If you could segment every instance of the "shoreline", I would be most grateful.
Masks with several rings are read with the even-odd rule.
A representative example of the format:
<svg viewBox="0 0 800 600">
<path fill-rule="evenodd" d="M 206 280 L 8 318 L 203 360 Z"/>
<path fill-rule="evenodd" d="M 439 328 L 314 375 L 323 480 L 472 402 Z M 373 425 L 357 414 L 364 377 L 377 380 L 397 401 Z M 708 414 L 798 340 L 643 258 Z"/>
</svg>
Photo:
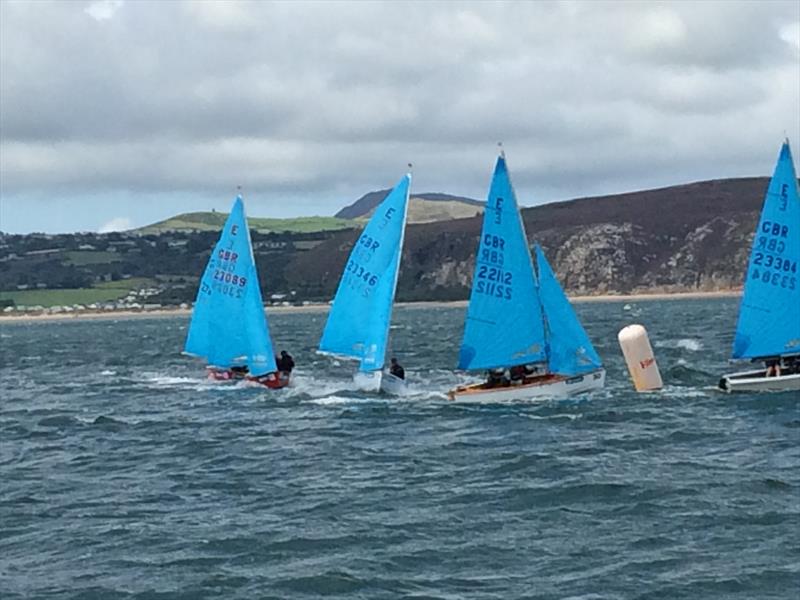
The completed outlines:
<svg viewBox="0 0 800 600">
<path fill-rule="evenodd" d="M 161 318 L 181 316 L 191 316 L 191 308 L 169 308 L 143 311 L 131 311 L 127 310 L 95 312 L 80 312 L 45 314 L 0 314 L 0 324 L 41 322 L 130 319 L 145 318 Z M 729 298 L 739 297 L 742 292 L 738 290 L 709 292 L 639 293 L 624 295 L 608 294 L 585 296 L 569 296 L 570 301 L 574 303 L 659 301 L 666 300 Z M 455 301 L 432 301 L 400 302 L 394 303 L 397 307 L 411 309 L 436 308 L 466 308 L 468 300 L 457 300 Z M 289 313 L 313 313 L 326 312 L 329 308 L 329 304 L 314 304 L 302 306 L 271 306 L 265 307 L 270 314 Z"/>
</svg>

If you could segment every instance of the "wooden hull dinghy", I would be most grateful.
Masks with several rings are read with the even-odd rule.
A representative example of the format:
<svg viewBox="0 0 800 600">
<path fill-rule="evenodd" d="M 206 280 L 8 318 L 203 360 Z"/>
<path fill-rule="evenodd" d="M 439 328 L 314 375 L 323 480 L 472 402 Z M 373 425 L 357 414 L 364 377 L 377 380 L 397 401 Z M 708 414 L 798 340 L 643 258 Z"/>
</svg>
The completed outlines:
<svg viewBox="0 0 800 600">
<path fill-rule="evenodd" d="M 457 387 L 448 392 L 450 400 L 484 402 L 533 399 L 544 397 L 561 397 L 603 388 L 605 373 L 600 359 L 540 247 L 535 245 L 535 265 L 532 257 L 503 153 L 498 158 L 486 205 L 458 365 L 464 371 L 489 371 L 488 383 Z"/>
<path fill-rule="evenodd" d="M 552 398 L 563 398 L 577 394 L 595 391 L 603 388 L 605 380 L 605 369 L 599 370 L 571 377 L 550 374 L 524 380 L 518 383 L 512 382 L 507 385 L 491 386 L 486 383 L 456 387 L 447 394 L 449 399 L 461 402 L 494 403 L 524 401 L 533 401 Z"/>
</svg>

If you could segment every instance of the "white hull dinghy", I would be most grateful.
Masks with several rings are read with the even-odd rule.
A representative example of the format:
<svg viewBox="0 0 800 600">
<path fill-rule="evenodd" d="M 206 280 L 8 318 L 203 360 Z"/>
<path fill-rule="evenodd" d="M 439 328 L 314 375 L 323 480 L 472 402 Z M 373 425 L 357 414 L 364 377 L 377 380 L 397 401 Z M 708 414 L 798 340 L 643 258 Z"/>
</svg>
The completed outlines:
<svg viewBox="0 0 800 600">
<path fill-rule="evenodd" d="M 775 392 L 800 389 L 800 273 L 798 269 L 800 261 L 800 193 L 788 140 L 783 145 L 766 193 L 758 225 L 754 237 L 746 274 L 731 358 L 738 360 L 763 361 L 766 368 L 724 375 L 718 386 L 726 392 L 751 391 Z"/>
<path fill-rule="evenodd" d="M 383 372 L 380 388 L 381 392 L 391 395 L 400 396 L 405 395 L 408 391 L 408 385 L 405 379 L 402 379 L 388 372 Z"/>
<path fill-rule="evenodd" d="M 388 377 L 383 372 L 388 342 L 392 310 L 396 289 L 405 230 L 411 175 L 407 173 L 378 206 L 352 249 L 337 289 L 319 346 L 318 353 L 359 361 L 358 369 L 352 378 L 355 386 L 359 391 L 376 392 L 382 390 L 382 381 Z"/>
<path fill-rule="evenodd" d="M 450 400 L 473 402 L 495 402 L 567 396 L 599 389 L 604 386 L 605 374 L 602 363 L 540 247 L 536 244 L 534 265 L 503 153 L 498 158 L 485 209 L 458 367 L 465 371 L 489 371 L 490 376 L 486 383 L 458 387 L 448 392 Z"/>
<path fill-rule="evenodd" d="M 382 382 L 382 371 L 358 371 L 353 374 L 353 383 L 356 390 L 364 392 L 376 392 L 380 391 Z"/>
<path fill-rule="evenodd" d="M 793 391 L 800 390 L 800 373 L 796 373 L 777 376 L 767 376 L 766 369 L 755 370 L 736 373 L 723 376 L 719 383 L 720 389 L 727 392 L 772 392 Z"/>
</svg>

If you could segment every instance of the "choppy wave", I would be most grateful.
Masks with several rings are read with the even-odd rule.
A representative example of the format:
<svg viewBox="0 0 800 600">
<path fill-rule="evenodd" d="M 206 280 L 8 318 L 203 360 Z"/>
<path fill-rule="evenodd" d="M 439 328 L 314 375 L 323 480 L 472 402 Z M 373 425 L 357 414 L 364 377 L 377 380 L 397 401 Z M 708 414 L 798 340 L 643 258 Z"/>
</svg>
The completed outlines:
<svg viewBox="0 0 800 600">
<path fill-rule="evenodd" d="M 273 336 L 293 353 L 299 365 L 289 388 L 277 391 L 241 383 L 207 381 L 202 365 L 181 355 L 185 322 L 182 318 L 109 322 L 47 323 L 3 339 L 0 375 L 0 577 L 5 598 L 298 598 L 667 598 L 794 598 L 800 576 L 796 558 L 800 457 L 797 452 L 800 399 L 790 394 L 734 396 L 713 389 L 727 364 L 737 301 L 638 302 L 626 311 L 621 303 L 576 305 L 607 369 L 607 388 L 593 395 L 531 403 L 472 405 L 446 401 L 446 390 L 481 377 L 454 371 L 464 308 L 397 310 L 391 350 L 407 368 L 410 393 L 401 399 L 354 390 L 349 365 L 314 354 L 322 323 L 304 314 L 271 315 Z M 635 311 L 654 341 L 665 388 L 638 395 L 631 385 L 615 336 Z"/>
</svg>

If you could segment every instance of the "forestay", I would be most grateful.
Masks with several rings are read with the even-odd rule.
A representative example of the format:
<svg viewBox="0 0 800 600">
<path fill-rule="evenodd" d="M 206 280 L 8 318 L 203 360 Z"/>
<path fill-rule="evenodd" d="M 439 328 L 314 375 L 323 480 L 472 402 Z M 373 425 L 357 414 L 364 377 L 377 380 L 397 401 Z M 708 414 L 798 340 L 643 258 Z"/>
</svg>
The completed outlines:
<svg viewBox="0 0 800 600">
<path fill-rule="evenodd" d="M 796 175 L 788 141 L 783 146 L 765 197 L 763 208 L 754 239 L 746 276 L 733 349 L 733 358 L 758 358 L 800 352 L 800 275 L 797 270 L 800 259 L 800 202 Z"/>
<path fill-rule="evenodd" d="M 411 175 L 405 175 L 378 207 L 357 241 L 350 255 L 336 293 L 319 347 L 319 351 L 360 360 L 360 371 L 375 371 L 383 368 L 404 235 Z"/>
<path fill-rule="evenodd" d="M 226 368 L 247 365 L 251 374 L 257 376 L 277 370 L 266 317 L 263 305 L 242 198 L 238 195 L 201 279 L 185 346 L 186 353 L 206 358 L 210 365 Z"/>
<path fill-rule="evenodd" d="M 602 362 L 559 283 L 543 252 L 537 243 L 535 251 L 539 280 L 539 297 L 545 316 L 548 347 L 548 368 L 551 373 L 569 376 L 574 376 L 602 368 Z"/>
<path fill-rule="evenodd" d="M 497 161 L 485 209 L 463 339 L 459 357 L 459 368 L 464 370 L 503 367 L 545 361 L 544 331 L 541 308 L 537 300 L 535 277 L 527 241 L 504 157 L 500 156 Z"/>
</svg>

